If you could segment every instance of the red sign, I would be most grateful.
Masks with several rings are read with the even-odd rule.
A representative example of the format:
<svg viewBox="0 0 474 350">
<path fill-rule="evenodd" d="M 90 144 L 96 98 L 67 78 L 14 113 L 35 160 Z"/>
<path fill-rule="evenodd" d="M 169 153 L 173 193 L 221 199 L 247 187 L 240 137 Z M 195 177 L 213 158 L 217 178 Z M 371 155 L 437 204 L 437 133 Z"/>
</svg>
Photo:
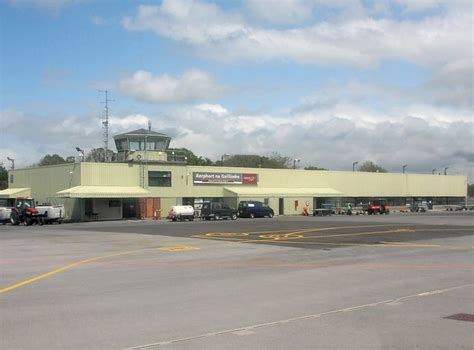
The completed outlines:
<svg viewBox="0 0 474 350">
<path fill-rule="evenodd" d="M 245 184 L 258 184 L 258 174 L 242 174 L 242 183 Z"/>
</svg>

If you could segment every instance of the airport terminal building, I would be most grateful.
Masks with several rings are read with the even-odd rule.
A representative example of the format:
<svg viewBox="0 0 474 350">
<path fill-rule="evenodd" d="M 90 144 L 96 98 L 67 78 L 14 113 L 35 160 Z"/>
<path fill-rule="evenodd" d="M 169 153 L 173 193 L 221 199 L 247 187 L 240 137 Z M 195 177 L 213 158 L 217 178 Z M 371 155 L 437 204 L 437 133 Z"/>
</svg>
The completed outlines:
<svg viewBox="0 0 474 350">
<path fill-rule="evenodd" d="M 365 203 L 371 200 L 381 198 L 386 199 L 389 205 L 404 205 L 412 201 L 430 200 L 435 204 L 456 204 L 465 201 L 467 194 L 467 176 L 462 176 L 390 173 L 380 173 L 286 169 L 244 168 L 217 166 L 188 166 L 185 160 L 177 159 L 174 153 L 167 152 L 170 140 L 168 136 L 148 130 L 142 129 L 114 137 L 118 153 L 118 161 L 105 163 L 79 162 L 58 165 L 9 170 L 9 189 L 0 192 L 0 198 L 32 197 L 40 203 L 65 204 L 65 219 L 76 221 L 93 220 L 110 220 L 132 218 L 165 218 L 171 206 L 185 204 L 194 206 L 198 211 L 203 201 L 212 200 L 223 201 L 236 208 L 240 200 L 260 200 L 272 207 L 276 215 L 291 215 L 300 214 L 305 206 L 311 210 L 320 207 L 325 203 L 335 203 L 339 205 Z"/>
</svg>

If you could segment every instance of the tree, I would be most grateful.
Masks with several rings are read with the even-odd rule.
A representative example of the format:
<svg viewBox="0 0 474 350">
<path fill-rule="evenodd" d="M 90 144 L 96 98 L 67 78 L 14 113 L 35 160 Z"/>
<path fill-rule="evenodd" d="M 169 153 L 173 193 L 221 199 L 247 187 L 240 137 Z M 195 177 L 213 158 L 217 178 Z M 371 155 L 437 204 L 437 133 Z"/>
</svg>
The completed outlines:
<svg viewBox="0 0 474 350">
<path fill-rule="evenodd" d="M 6 168 L 4 167 L 3 163 L 0 163 L 0 190 L 4 189 L 8 187 L 8 172 Z"/>
<path fill-rule="evenodd" d="M 364 172 L 375 172 L 386 173 L 387 171 L 386 169 L 378 165 L 377 165 L 371 161 L 366 161 L 359 167 L 359 171 Z"/>
<path fill-rule="evenodd" d="M 217 162 L 221 165 L 232 167 L 238 167 L 261 168 L 290 168 L 291 159 L 288 157 L 281 156 L 277 153 L 273 153 L 270 157 L 255 155 L 233 155 L 223 161 Z"/>
<path fill-rule="evenodd" d="M 303 169 L 308 170 L 327 170 L 329 169 L 323 168 L 322 168 L 315 166 L 308 166 Z"/>
<path fill-rule="evenodd" d="M 91 149 L 89 153 L 86 155 L 84 160 L 88 162 L 105 162 L 105 152 L 104 148 L 94 148 L 96 149 Z M 108 150 L 107 154 L 108 156 L 108 161 L 115 161 L 116 157 L 116 153 L 109 149 Z"/>
<path fill-rule="evenodd" d="M 188 165 L 208 166 L 213 165 L 213 162 L 208 158 L 207 158 L 200 156 L 195 155 L 192 151 L 185 148 L 169 148 L 167 151 L 169 155 L 170 152 L 174 152 L 177 154 L 181 157 L 186 157 L 186 161 Z"/>
<path fill-rule="evenodd" d="M 53 154 L 53 155 L 48 154 L 41 158 L 37 165 L 40 166 L 44 166 L 61 164 L 66 163 L 66 160 L 62 157 L 57 154 Z"/>
</svg>

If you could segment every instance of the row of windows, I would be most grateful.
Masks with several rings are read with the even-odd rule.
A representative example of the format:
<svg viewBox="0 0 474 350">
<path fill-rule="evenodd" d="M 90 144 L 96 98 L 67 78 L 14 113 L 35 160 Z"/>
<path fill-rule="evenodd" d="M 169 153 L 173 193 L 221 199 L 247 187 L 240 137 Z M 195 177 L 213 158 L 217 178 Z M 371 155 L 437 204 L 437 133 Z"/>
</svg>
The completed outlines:
<svg viewBox="0 0 474 350">
<path fill-rule="evenodd" d="M 171 172 L 169 171 L 149 171 L 148 174 L 148 184 L 149 186 L 162 187 L 171 187 L 172 185 Z"/>
<path fill-rule="evenodd" d="M 116 142 L 116 146 L 118 151 L 128 150 L 133 151 L 141 151 L 145 150 L 145 141 L 130 141 L 128 146 L 127 141 L 128 140 L 122 140 L 118 142 Z M 146 150 L 156 150 L 163 151 L 166 149 L 166 145 L 165 141 L 147 141 L 146 144 Z"/>
</svg>

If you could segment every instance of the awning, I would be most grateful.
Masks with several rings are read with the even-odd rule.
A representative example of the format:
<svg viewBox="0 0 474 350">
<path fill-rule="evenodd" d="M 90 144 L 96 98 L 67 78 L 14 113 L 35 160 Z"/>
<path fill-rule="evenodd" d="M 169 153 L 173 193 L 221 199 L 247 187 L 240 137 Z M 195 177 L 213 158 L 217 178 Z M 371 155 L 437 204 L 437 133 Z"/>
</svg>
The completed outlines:
<svg viewBox="0 0 474 350">
<path fill-rule="evenodd" d="M 334 189 L 330 188 L 266 188 L 244 187 L 225 187 L 224 192 L 225 196 L 238 197 L 280 197 L 278 198 L 285 197 L 340 197 L 344 194 Z"/>
<path fill-rule="evenodd" d="M 60 191 L 56 193 L 56 196 L 62 198 L 135 198 L 150 197 L 151 193 L 143 188 L 142 187 L 134 186 L 129 187 L 123 186 L 77 186 L 71 188 Z"/>
<path fill-rule="evenodd" d="M 31 188 L 7 188 L 9 189 L 1 190 L 0 193 L 0 198 L 14 198 L 27 197 L 31 197 Z"/>
</svg>

